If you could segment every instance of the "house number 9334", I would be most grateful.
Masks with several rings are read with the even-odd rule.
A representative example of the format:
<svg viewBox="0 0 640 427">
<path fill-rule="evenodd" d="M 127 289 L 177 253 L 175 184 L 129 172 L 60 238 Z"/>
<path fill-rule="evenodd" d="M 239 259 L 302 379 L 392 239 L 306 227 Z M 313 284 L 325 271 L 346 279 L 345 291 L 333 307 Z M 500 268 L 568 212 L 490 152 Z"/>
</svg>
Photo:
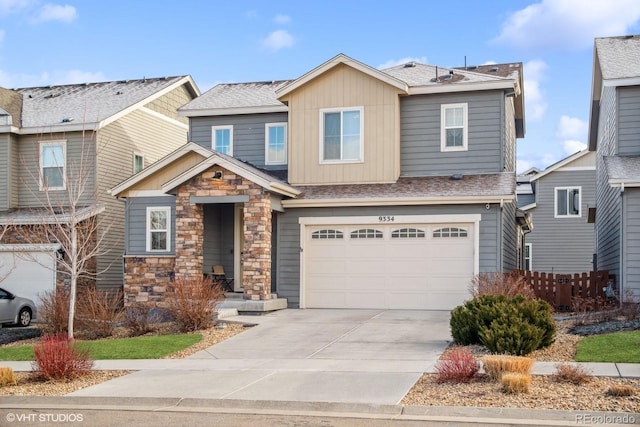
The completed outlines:
<svg viewBox="0 0 640 427">
<path fill-rule="evenodd" d="M 395 221 L 395 217 L 393 216 L 379 216 L 379 222 L 393 222 Z"/>
</svg>

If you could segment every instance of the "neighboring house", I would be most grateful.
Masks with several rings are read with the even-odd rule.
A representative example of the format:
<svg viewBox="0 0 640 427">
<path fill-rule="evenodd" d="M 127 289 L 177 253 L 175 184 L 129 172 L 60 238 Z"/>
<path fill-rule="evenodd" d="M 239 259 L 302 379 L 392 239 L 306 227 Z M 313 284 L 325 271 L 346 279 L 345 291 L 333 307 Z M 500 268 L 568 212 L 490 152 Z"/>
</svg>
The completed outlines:
<svg viewBox="0 0 640 427">
<path fill-rule="evenodd" d="M 587 221 L 589 208 L 595 206 L 595 154 L 586 150 L 574 154 L 542 170 L 529 170 L 518 177 L 518 207 L 529 214 L 535 227 L 525 237 L 524 257 L 526 270 L 563 274 L 589 272 L 593 269 L 593 256 L 595 249 L 595 235 L 594 226 Z"/>
<path fill-rule="evenodd" d="M 626 292 L 633 292 L 636 298 L 640 298 L 640 35 L 595 39 L 591 99 L 589 150 L 596 152 L 596 210 L 595 215 L 597 268 L 607 270 L 617 276 L 617 286 L 621 296 L 626 299 Z"/>
<path fill-rule="evenodd" d="M 73 203 L 69 202 L 70 194 L 75 193 L 73 186 L 81 183 L 86 186 L 75 206 L 88 218 L 101 209 L 99 237 L 104 234 L 103 248 L 110 252 L 95 259 L 95 270 L 100 272 L 97 283 L 104 288 L 123 287 L 122 255 L 124 251 L 123 205 L 108 194 L 108 189 L 187 142 L 188 120 L 177 114 L 177 109 L 200 94 L 190 75 L 147 79 L 13 89 L 0 89 L 0 226 L 10 224 L 20 227 L 4 236 L 0 244 L 0 277 L 5 276 L 2 286 L 19 295 L 35 297 L 42 291 L 53 289 L 56 282 L 56 257 L 64 254 L 54 252 L 60 247 L 49 241 L 39 241 L 39 236 L 32 233 L 33 225 L 51 223 L 62 217 Z M 48 194 L 51 198 L 56 217 L 47 213 L 43 200 Z M 57 280 L 60 285 L 68 278 L 58 273 Z M 85 174 L 79 179 L 78 170 Z"/>
<path fill-rule="evenodd" d="M 518 226 L 516 220 L 515 141 L 524 136 L 524 109 L 521 64 L 500 64 L 473 71 L 441 68 L 412 62 L 380 71 L 341 54 L 294 80 L 219 85 L 181 108 L 180 113 L 190 119 L 190 138 L 192 142 L 112 189 L 112 194 L 127 201 L 126 294 L 128 301 L 143 300 L 162 305 L 165 287 L 173 276 L 200 275 L 219 263 L 235 281 L 235 288 L 259 308 L 277 296 L 286 299 L 290 307 L 330 308 L 450 309 L 469 297 L 468 286 L 473 275 L 482 271 L 508 271 L 517 267 Z"/>
</svg>

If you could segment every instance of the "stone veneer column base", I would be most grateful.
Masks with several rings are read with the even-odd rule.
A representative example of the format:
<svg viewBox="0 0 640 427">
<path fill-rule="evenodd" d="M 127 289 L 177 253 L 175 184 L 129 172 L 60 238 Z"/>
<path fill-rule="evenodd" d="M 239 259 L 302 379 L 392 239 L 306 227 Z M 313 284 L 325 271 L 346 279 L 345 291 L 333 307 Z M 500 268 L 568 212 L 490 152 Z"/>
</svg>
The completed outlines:
<svg viewBox="0 0 640 427">
<path fill-rule="evenodd" d="M 167 308 L 166 296 L 167 290 L 174 279 L 175 257 L 171 256 L 143 256 L 139 257 L 124 257 L 125 267 L 124 302 L 126 307 L 134 303 L 141 303 L 151 307 Z"/>
</svg>

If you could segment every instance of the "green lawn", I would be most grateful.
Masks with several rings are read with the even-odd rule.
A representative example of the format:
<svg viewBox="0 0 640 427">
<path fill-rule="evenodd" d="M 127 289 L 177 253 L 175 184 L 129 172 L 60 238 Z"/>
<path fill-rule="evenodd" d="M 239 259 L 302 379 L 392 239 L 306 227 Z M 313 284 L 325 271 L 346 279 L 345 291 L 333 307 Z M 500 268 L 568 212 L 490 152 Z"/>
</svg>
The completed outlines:
<svg viewBox="0 0 640 427">
<path fill-rule="evenodd" d="M 89 350 L 90 358 L 95 360 L 114 359 L 158 359 L 186 348 L 202 340 L 202 334 L 182 334 L 180 335 L 164 335 L 90 341 L 80 341 L 78 345 Z M 33 345 L 24 345 L 0 348 L 0 361 L 34 361 Z"/>
<path fill-rule="evenodd" d="M 604 362 L 627 363 L 640 363 L 640 331 L 630 331 L 628 332 L 619 332 L 588 337 L 583 339 L 579 342 L 575 360 L 579 362 Z"/>
</svg>

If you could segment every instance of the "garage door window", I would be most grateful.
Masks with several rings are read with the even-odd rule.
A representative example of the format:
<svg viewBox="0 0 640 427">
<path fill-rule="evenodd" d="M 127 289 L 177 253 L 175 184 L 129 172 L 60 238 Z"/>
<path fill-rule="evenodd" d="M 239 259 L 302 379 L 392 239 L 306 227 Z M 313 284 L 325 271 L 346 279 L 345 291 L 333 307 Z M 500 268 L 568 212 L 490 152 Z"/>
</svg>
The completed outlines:
<svg viewBox="0 0 640 427">
<path fill-rule="evenodd" d="M 403 228 L 399 229 L 393 231 L 391 237 L 395 239 L 398 238 L 425 238 L 425 231 L 420 229 L 412 228 Z"/>
<path fill-rule="evenodd" d="M 456 238 L 458 237 L 463 238 L 468 236 L 467 230 L 463 228 L 451 227 L 442 228 L 438 229 L 433 232 L 433 238 Z"/>
<path fill-rule="evenodd" d="M 382 231 L 374 229 L 361 229 L 352 231 L 350 235 L 352 239 L 382 239 L 383 235 Z"/>
<path fill-rule="evenodd" d="M 343 237 L 343 232 L 339 231 L 340 230 L 328 229 L 322 229 L 324 230 L 319 230 L 312 233 L 312 239 L 342 239 Z"/>
</svg>

